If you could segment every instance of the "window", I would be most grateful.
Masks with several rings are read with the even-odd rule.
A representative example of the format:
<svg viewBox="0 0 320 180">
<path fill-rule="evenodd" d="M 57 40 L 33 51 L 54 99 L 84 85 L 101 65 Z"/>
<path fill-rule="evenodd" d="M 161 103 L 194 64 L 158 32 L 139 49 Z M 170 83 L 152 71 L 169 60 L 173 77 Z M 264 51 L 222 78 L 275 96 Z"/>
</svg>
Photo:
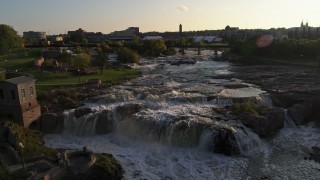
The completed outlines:
<svg viewBox="0 0 320 180">
<path fill-rule="evenodd" d="M 0 89 L 0 99 L 4 99 L 4 96 L 3 91 L 4 90 Z"/>
<path fill-rule="evenodd" d="M 26 97 L 25 90 L 26 89 L 21 89 L 21 94 L 24 99 Z"/>
<path fill-rule="evenodd" d="M 11 95 L 13 100 L 14 99 L 16 98 L 15 95 L 15 91 L 13 90 L 11 90 Z"/>
<path fill-rule="evenodd" d="M 34 92 L 33 88 L 34 87 L 30 86 L 30 95 L 33 96 Z"/>
</svg>

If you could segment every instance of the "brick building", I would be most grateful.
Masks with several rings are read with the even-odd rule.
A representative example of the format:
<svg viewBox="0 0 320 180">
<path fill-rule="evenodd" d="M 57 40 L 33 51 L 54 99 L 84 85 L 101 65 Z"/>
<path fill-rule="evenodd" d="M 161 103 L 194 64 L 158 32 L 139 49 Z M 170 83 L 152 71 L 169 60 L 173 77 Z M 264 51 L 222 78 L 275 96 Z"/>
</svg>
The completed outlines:
<svg viewBox="0 0 320 180">
<path fill-rule="evenodd" d="M 31 77 L 21 76 L 14 78 L 8 79 L 0 82 L 0 114 L 7 117 L 12 118 L 19 124 L 25 127 L 27 127 L 34 121 L 40 118 L 41 114 L 40 106 L 38 103 L 36 98 L 35 79 Z"/>
</svg>

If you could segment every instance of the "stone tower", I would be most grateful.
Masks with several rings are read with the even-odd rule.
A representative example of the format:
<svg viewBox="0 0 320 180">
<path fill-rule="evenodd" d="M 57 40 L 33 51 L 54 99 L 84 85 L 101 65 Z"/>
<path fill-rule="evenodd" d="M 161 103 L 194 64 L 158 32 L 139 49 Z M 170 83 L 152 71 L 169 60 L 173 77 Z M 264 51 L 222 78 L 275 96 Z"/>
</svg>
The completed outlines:
<svg viewBox="0 0 320 180">
<path fill-rule="evenodd" d="M 16 121 L 19 124 L 25 127 L 27 127 L 34 121 L 38 120 L 41 115 L 40 106 L 37 101 L 36 96 L 35 79 L 31 77 L 23 76 L 9 79 L 0 82 L 0 115 Z"/>
</svg>

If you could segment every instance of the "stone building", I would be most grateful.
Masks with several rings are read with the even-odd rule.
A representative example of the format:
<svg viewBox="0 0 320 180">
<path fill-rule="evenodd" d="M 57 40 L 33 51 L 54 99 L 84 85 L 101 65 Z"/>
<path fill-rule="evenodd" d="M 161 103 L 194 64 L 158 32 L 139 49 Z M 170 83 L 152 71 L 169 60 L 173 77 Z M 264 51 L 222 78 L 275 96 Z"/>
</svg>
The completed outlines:
<svg viewBox="0 0 320 180">
<path fill-rule="evenodd" d="M 35 79 L 31 77 L 22 76 L 14 78 L 8 79 L 0 82 L 0 114 L 3 116 L 14 119 L 17 123 L 23 125 L 21 126 L 27 127 L 34 121 L 40 118 L 41 112 L 40 106 L 37 101 L 36 96 Z"/>
</svg>

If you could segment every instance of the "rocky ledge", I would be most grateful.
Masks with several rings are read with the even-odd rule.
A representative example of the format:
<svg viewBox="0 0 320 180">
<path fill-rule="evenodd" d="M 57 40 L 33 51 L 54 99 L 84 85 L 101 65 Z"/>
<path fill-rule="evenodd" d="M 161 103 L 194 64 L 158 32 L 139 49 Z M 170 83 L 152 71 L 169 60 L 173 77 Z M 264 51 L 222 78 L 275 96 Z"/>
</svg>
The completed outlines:
<svg viewBox="0 0 320 180">
<path fill-rule="evenodd" d="M 318 123 L 320 122 L 320 113 L 318 110 L 318 105 L 320 102 L 320 69 L 312 67 L 290 66 L 278 66 L 256 65 L 246 66 L 248 65 L 237 65 L 230 70 L 234 72 L 229 78 L 238 78 L 250 83 L 258 85 L 264 90 L 270 93 L 274 106 L 288 109 L 288 113 L 297 125 L 305 124 L 311 121 Z"/>
</svg>

